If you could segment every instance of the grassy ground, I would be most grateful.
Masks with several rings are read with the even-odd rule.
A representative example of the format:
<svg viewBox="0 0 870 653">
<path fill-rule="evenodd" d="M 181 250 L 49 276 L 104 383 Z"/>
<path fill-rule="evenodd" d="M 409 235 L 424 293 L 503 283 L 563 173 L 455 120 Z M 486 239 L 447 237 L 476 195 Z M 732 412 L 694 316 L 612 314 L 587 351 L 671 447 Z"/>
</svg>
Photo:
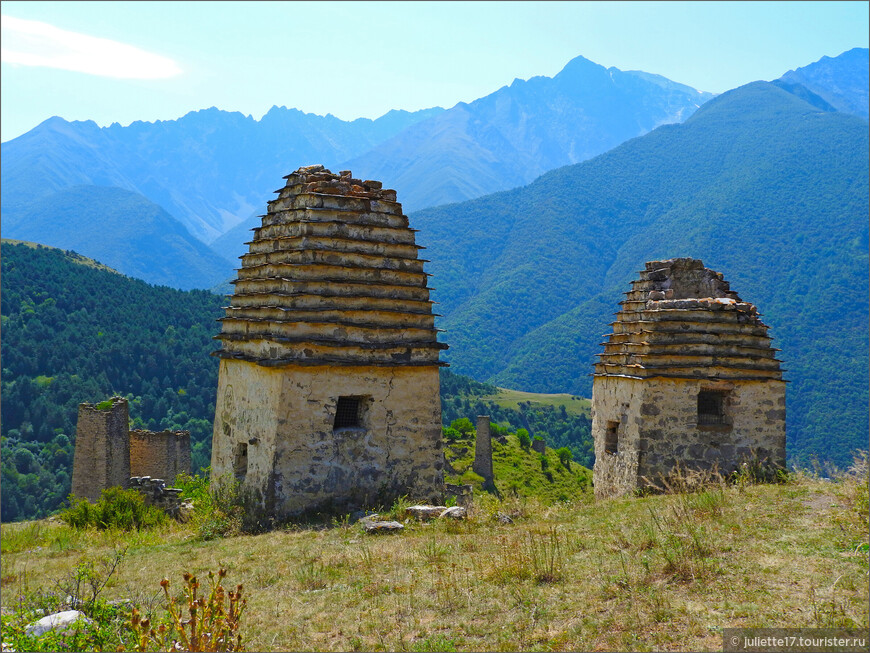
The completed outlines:
<svg viewBox="0 0 870 653">
<path fill-rule="evenodd" d="M 830 482 L 799 475 L 784 485 L 713 485 L 701 493 L 596 501 L 588 493 L 551 506 L 511 496 L 501 502 L 487 495 L 477 496 L 468 522 L 409 523 L 401 534 L 376 536 L 364 534 L 359 525 L 341 519 L 328 526 L 297 526 L 257 535 L 198 542 L 194 527 L 175 524 L 159 531 L 128 534 L 80 531 L 49 521 L 2 525 L 2 604 L 13 608 L 19 595 L 53 587 L 82 561 L 105 559 L 123 547 L 130 547 L 104 592 L 107 599 L 130 599 L 147 611 L 160 607 L 160 579 L 168 577 L 177 589 L 185 570 L 201 575 L 224 564 L 229 571 L 227 585 L 243 582 L 249 603 L 241 627 L 248 650 L 386 650 L 405 651 L 514 650 L 721 650 L 721 629 L 742 626 L 868 626 L 867 482 L 848 478 Z M 513 516 L 513 523 L 499 523 L 498 512 Z"/>
<path fill-rule="evenodd" d="M 503 407 L 518 410 L 520 402 L 527 402 L 533 406 L 552 406 L 557 409 L 564 407 L 568 413 L 589 416 L 591 408 L 591 400 L 568 394 L 547 394 L 535 393 L 499 388 L 499 393 L 481 397 L 481 401 L 491 401 Z"/>
</svg>

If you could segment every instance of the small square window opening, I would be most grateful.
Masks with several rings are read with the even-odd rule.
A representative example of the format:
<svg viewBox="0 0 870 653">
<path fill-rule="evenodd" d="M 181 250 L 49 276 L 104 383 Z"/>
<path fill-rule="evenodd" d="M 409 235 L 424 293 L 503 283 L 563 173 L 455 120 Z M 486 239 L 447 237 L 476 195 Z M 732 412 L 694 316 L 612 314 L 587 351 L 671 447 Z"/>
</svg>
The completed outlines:
<svg viewBox="0 0 870 653">
<path fill-rule="evenodd" d="M 237 481 L 242 482 L 244 481 L 247 473 L 248 463 L 248 443 L 238 443 L 235 448 L 234 461 L 234 475 Z"/>
<path fill-rule="evenodd" d="M 697 402 L 698 412 L 698 425 L 723 425 L 726 423 L 725 416 L 725 393 L 720 391 L 702 390 L 698 394 Z"/>
<path fill-rule="evenodd" d="M 349 428 L 357 428 L 361 427 L 360 413 L 361 405 L 360 397 L 339 397 L 337 403 L 334 424 L 334 429 Z"/>
</svg>

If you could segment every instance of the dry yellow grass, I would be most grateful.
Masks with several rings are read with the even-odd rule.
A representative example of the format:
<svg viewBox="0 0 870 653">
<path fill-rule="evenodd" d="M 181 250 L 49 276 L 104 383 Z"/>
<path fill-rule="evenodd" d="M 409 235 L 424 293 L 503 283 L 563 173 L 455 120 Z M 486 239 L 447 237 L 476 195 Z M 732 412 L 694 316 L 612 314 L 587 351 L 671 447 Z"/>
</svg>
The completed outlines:
<svg viewBox="0 0 870 653">
<path fill-rule="evenodd" d="M 516 500 L 501 503 L 489 497 L 478 498 L 468 522 L 409 523 L 400 535 L 364 535 L 359 526 L 301 527 L 207 542 L 195 541 L 192 529 L 177 524 L 162 532 L 131 535 L 74 532 L 64 525 L 46 522 L 3 525 L 3 605 L 11 608 L 22 585 L 48 588 L 83 558 L 94 559 L 126 544 L 130 547 L 117 576 L 106 589 L 106 598 L 130 598 L 147 610 L 159 607 L 160 580 L 167 576 L 177 588 L 184 569 L 200 575 L 225 565 L 228 584 L 244 583 L 248 606 L 241 628 L 248 650 L 599 650 L 721 650 L 721 630 L 726 627 L 799 626 L 868 626 L 868 573 L 865 486 L 853 479 L 832 483 L 799 476 L 785 485 L 714 486 L 704 492 L 595 502 L 589 495 L 552 507 Z M 513 515 L 514 524 L 500 524 L 495 518 L 497 512 Z"/>
</svg>

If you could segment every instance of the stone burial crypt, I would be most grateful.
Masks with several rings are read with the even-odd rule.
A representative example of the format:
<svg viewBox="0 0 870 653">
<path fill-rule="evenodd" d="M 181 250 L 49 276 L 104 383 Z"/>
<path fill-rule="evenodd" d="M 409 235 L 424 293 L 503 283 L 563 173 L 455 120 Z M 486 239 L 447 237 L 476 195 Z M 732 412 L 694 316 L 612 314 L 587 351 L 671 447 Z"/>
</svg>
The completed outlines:
<svg viewBox="0 0 870 653">
<path fill-rule="evenodd" d="M 300 168 L 288 176 L 248 244 L 218 336 L 220 365 L 211 463 L 213 479 L 237 479 L 267 517 L 285 518 L 310 511 L 387 504 L 401 495 L 424 501 L 440 500 L 443 493 L 443 462 L 439 384 L 439 352 L 448 346 L 438 342 L 423 259 L 419 259 L 415 236 L 393 190 L 383 189 L 381 182 L 355 180 L 347 170 L 337 175 L 319 165 Z"/>
<path fill-rule="evenodd" d="M 597 498 L 629 494 L 671 474 L 676 467 L 732 473 L 745 461 L 753 458 L 772 468 L 785 468 L 785 382 L 769 334 L 754 305 L 743 301 L 718 272 L 705 268 L 700 260 L 679 258 L 648 262 L 622 303 L 594 372 L 592 406 L 595 459 L 593 482 Z"/>
</svg>

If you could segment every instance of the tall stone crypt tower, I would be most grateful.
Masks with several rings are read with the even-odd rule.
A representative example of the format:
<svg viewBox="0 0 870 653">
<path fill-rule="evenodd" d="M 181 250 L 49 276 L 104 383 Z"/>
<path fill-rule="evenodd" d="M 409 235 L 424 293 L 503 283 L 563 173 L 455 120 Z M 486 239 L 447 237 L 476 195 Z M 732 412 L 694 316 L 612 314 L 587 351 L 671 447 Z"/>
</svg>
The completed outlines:
<svg viewBox="0 0 870 653">
<path fill-rule="evenodd" d="M 752 456 L 773 467 L 785 467 L 785 382 L 771 341 L 754 305 L 743 301 L 723 279 L 723 274 L 705 268 L 700 260 L 681 258 L 647 263 L 640 279 L 633 281 L 594 369 L 592 432 L 595 446 L 594 485 L 597 497 L 621 496 L 646 486 L 645 478 L 654 482 L 677 468 L 731 472 Z"/>
<path fill-rule="evenodd" d="M 213 439 L 212 474 L 216 479 L 235 478 L 251 491 L 266 514 L 281 518 L 313 510 L 350 508 L 389 502 L 403 494 L 419 500 L 439 499 L 443 489 L 439 384 L 439 352 L 448 346 L 438 342 L 427 282 L 414 234 L 393 190 L 382 189 L 381 182 L 353 180 L 349 171 L 334 174 L 322 166 L 308 166 L 291 173 L 273 201 L 242 260 L 231 301 L 222 320 L 219 379 Z"/>
</svg>

